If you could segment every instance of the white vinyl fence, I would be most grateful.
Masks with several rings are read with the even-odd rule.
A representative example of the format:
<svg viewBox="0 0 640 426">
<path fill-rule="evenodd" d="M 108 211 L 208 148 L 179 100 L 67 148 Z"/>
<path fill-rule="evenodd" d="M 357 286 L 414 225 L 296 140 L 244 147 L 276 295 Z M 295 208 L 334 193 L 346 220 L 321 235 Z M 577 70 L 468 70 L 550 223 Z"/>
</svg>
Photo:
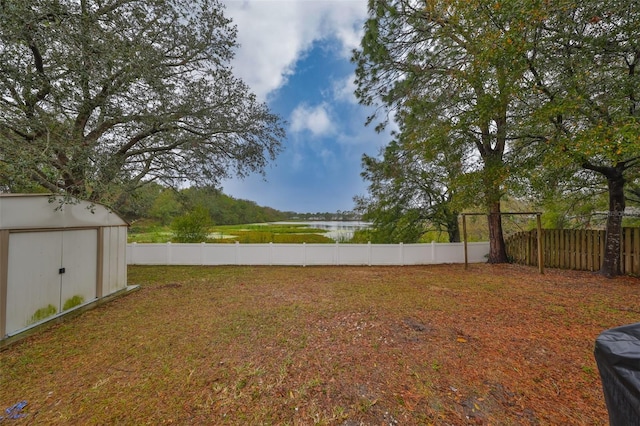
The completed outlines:
<svg viewBox="0 0 640 426">
<path fill-rule="evenodd" d="M 271 244 L 209 244 L 205 243 L 195 244 L 167 244 L 133 243 L 127 245 L 126 257 L 128 265 L 296 265 L 301 266 L 324 265 L 416 265 L 450 263 L 464 263 L 464 243 L 399 244 Z M 468 263 L 478 263 L 487 261 L 489 250 L 489 242 L 467 243 Z"/>
</svg>

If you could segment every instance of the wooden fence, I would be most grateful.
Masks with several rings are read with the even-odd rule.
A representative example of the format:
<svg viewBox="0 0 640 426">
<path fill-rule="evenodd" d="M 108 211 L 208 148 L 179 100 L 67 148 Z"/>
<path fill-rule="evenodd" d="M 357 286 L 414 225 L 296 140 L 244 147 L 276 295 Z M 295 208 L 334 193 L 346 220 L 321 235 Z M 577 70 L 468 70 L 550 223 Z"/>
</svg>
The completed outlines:
<svg viewBox="0 0 640 426">
<path fill-rule="evenodd" d="M 553 268 L 595 271 L 600 269 L 604 254 L 605 240 L 605 230 L 597 230 L 544 229 L 542 233 L 544 266 Z M 506 238 L 507 254 L 514 262 L 534 266 L 538 264 L 537 247 L 537 230 L 521 232 Z M 623 228 L 621 251 L 621 273 L 631 275 L 640 275 L 640 228 Z"/>
</svg>

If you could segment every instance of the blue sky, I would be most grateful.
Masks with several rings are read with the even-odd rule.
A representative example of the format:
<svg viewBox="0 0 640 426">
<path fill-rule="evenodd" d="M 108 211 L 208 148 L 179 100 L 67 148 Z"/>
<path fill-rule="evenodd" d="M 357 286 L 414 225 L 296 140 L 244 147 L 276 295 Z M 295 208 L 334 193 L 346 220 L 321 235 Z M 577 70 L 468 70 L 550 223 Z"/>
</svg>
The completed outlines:
<svg viewBox="0 0 640 426">
<path fill-rule="evenodd" d="M 353 196 L 366 193 L 366 183 L 360 178 L 362 154 L 376 155 L 381 147 L 389 141 L 389 134 L 377 134 L 371 126 L 364 127 L 365 119 L 372 112 L 359 105 L 353 94 L 354 66 L 350 61 L 351 51 L 358 46 L 362 33 L 362 26 L 366 17 L 366 0 L 222 0 L 226 7 L 225 14 L 237 25 L 239 46 L 233 64 L 235 73 L 245 81 L 257 96 L 286 121 L 287 136 L 283 143 L 284 151 L 266 168 L 266 176 L 251 176 L 243 180 L 233 179 L 222 182 L 223 192 L 236 198 L 246 199 L 284 211 L 308 212 L 343 211 L 354 209 Z"/>
</svg>

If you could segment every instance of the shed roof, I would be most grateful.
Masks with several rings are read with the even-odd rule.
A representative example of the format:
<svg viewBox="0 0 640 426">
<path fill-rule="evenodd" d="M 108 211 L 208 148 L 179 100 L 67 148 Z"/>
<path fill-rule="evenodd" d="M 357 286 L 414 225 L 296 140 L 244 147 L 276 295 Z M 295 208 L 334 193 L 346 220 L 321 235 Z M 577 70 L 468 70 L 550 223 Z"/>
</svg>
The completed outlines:
<svg viewBox="0 0 640 426">
<path fill-rule="evenodd" d="M 65 228 L 99 227 L 104 226 L 128 226 L 127 222 L 114 212 L 103 205 L 80 200 L 65 203 L 63 197 L 46 194 L 0 194 L 0 229 L 32 229 Z"/>
</svg>

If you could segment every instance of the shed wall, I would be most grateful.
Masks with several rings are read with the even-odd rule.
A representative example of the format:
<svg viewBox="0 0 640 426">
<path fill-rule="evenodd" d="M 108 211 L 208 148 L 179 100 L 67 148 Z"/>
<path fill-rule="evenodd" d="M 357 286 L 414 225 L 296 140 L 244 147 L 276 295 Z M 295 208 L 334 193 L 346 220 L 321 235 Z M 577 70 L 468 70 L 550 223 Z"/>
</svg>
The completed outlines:
<svg viewBox="0 0 640 426">
<path fill-rule="evenodd" d="M 127 227 L 117 226 L 119 227 L 108 227 L 102 228 L 102 289 L 101 296 L 105 296 L 126 288 L 127 284 L 127 270 L 126 255 L 125 251 L 127 242 Z"/>
</svg>

